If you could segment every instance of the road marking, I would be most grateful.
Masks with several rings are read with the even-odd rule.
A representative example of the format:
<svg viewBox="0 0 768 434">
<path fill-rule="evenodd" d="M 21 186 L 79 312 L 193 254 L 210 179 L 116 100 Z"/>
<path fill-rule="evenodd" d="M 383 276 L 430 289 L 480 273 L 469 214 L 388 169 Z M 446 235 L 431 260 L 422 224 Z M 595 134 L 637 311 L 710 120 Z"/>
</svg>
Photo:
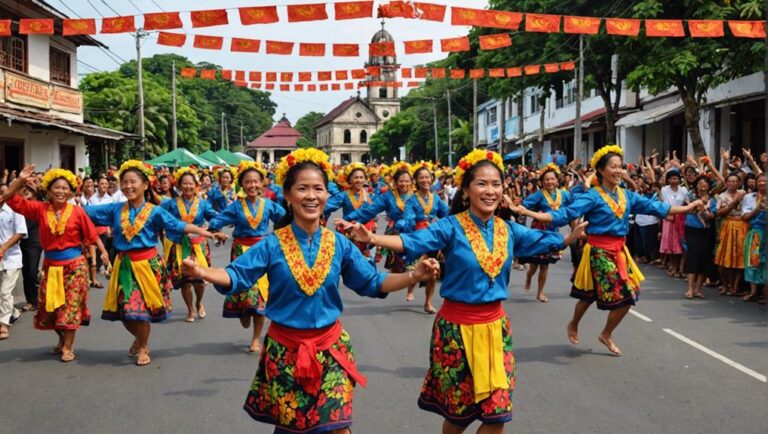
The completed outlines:
<svg viewBox="0 0 768 434">
<path fill-rule="evenodd" d="M 630 309 L 629 313 L 642 320 L 648 322 L 652 322 L 654 321 L 650 318 L 644 315 L 637 312 L 633 309 Z"/>
<path fill-rule="evenodd" d="M 742 372 L 764 383 L 768 382 L 768 378 L 766 376 L 735 362 L 728 358 L 714 351 L 713 351 L 694 341 L 670 329 L 663 329 L 663 331 L 701 351 Z"/>
</svg>

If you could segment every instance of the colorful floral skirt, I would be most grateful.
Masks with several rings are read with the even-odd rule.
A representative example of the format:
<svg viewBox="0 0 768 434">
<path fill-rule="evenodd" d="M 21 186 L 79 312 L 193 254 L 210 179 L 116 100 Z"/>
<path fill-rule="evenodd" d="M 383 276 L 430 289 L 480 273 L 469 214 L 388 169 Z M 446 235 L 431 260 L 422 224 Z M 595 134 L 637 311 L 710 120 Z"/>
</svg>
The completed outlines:
<svg viewBox="0 0 768 434">
<path fill-rule="evenodd" d="M 387 250 L 382 253 L 386 254 L 385 267 L 388 270 L 393 273 L 402 273 L 406 271 L 407 265 L 403 257 L 396 252 Z M 385 235 L 399 235 L 400 233 L 394 226 L 393 222 L 389 223 L 385 231 Z"/>
<path fill-rule="evenodd" d="M 252 288 L 245 292 L 230 296 L 226 296 L 223 305 L 223 317 L 228 318 L 243 318 L 252 315 L 264 315 L 265 311 L 266 301 L 259 290 L 257 283 Z M 244 245 L 234 240 L 231 251 L 230 261 L 233 261 L 244 253 Z"/>
<path fill-rule="evenodd" d="M 460 326 L 438 316 L 433 325 L 430 349 L 430 366 L 417 403 L 421 409 L 441 415 L 451 423 L 465 428 L 475 420 L 491 424 L 509 422 L 512 418 L 512 400 L 515 383 L 515 363 L 511 325 L 509 318 L 505 316 L 502 320 L 502 336 L 505 368 L 510 385 L 509 389 L 493 391 L 489 397 L 475 404 L 473 379 L 466 356 Z"/>
<path fill-rule="evenodd" d="M 765 230 L 761 228 L 751 228 L 747 235 L 744 252 L 745 260 L 744 280 L 749 283 L 760 284 L 765 284 L 768 277 L 768 264 L 766 260 L 766 249 Z"/>
<path fill-rule="evenodd" d="M 178 289 L 187 284 L 206 284 L 202 279 L 192 279 L 186 278 L 182 275 L 177 256 L 176 244 L 174 242 L 170 247 L 166 261 L 169 275 L 174 289 Z M 211 264 L 211 253 L 209 245 L 207 241 L 203 241 L 200 245 L 209 267 Z"/>
<path fill-rule="evenodd" d="M 48 267 L 44 267 L 43 276 L 38 293 L 38 307 L 34 319 L 34 328 L 41 330 L 76 330 L 81 326 L 89 326 L 91 315 L 87 305 L 89 282 L 88 263 L 84 256 L 73 260 L 63 266 L 64 288 L 65 300 L 63 305 L 51 312 L 46 312 L 46 288 L 48 280 Z"/>
<path fill-rule="evenodd" d="M 353 399 L 354 382 L 328 351 L 320 352 L 318 359 L 322 366 L 322 386 L 316 394 L 307 393 L 296 381 L 293 376 L 298 351 L 290 350 L 267 335 L 264 340 L 263 350 L 258 369 L 245 402 L 244 409 L 253 419 L 276 426 L 274 433 L 308 433 L 312 434 L 341 429 L 352 425 Z M 354 357 L 354 352 L 347 332 L 343 331 L 338 341 L 331 347 Z"/>
<path fill-rule="evenodd" d="M 716 250 L 715 257 L 715 264 L 726 268 L 735 269 L 744 269 L 744 252 L 745 240 L 748 229 L 748 223 L 743 221 L 737 217 L 729 217 L 722 222 L 719 234 L 719 243 Z"/>
<path fill-rule="evenodd" d="M 571 297 L 590 302 L 596 302 L 598 309 L 605 310 L 611 310 L 628 305 L 634 305 L 638 298 L 640 288 L 634 288 L 626 282 L 622 280 L 618 270 L 616 254 L 611 251 L 592 246 L 589 250 L 591 273 L 594 284 L 594 289 L 582 289 L 572 286 Z M 617 254 L 625 255 L 623 251 Z"/>
<path fill-rule="evenodd" d="M 662 227 L 662 235 L 660 247 L 660 252 L 664 254 L 683 254 L 683 247 L 682 242 L 685 236 L 685 214 L 673 215 L 673 220 L 663 220 Z"/>
<path fill-rule="evenodd" d="M 152 309 L 147 306 L 138 282 L 132 274 L 132 285 L 134 289 L 126 302 L 124 292 L 122 285 L 118 285 L 117 304 L 117 311 L 114 312 L 105 310 L 102 313 L 102 319 L 112 321 L 125 321 L 160 322 L 164 321 L 170 317 L 172 309 L 172 304 L 170 295 L 172 290 L 172 285 L 167 273 L 167 269 L 162 258 L 157 256 L 148 260 L 151 269 L 159 283 L 163 301 L 163 306 L 155 309 Z M 112 271 L 116 273 L 117 269 Z"/>
</svg>

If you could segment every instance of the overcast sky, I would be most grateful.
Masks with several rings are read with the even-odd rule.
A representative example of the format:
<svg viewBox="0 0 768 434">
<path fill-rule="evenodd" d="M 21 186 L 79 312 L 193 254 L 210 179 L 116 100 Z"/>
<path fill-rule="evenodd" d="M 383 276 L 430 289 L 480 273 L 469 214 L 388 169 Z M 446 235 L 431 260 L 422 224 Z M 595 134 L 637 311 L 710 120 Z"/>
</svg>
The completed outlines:
<svg viewBox="0 0 768 434">
<path fill-rule="evenodd" d="M 193 48 L 191 35 L 183 48 L 157 45 L 156 33 L 146 39 L 142 47 L 142 56 L 147 57 L 161 53 L 175 53 L 185 56 L 194 62 L 208 61 L 229 69 L 294 72 L 361 68 L 366 60 L 370 38 L 381 26 L 376 18 L 339 21 L 333 20 L 333 6 L 327 6 L 329 20 L 288 24 L 284 5 L 321 2 L 317 0 L 226 0 L 213 1 L 190 0 L 47 0 L 50 4 L 69 16 L 75 14 L 85 18 L 115 17 L 115 10 L 120 16 L 161 11 L 158 5 L 166 12 L 272 5 L 277 5 L 281 22 L 273 24 L 242 26 L 236 9 L 229 10 L 229 25 L 192 29 L 188 13 L 181 13 L 185 33 L 230 37 L 240 37 L 264 40 L 268 39 L 294 42 L 345 43 L 360 43 L 360 57 L 299 57 L 297 43 L 292 56 L 228 52 L 229 41 L 225 40 L 224 49 L 220 51 Z M 443 53 L 403 55 L 402 40 L 438 39 L 467 35 L 468 27 L 450 26 L 450 7 L 443 23 L 418 20 L 394 19 L 387 20 L 386 28 L 395 38 L 399 64 L 407 67 L 422 64 L 445 57 Z M 292 123 L 309 111 L 327 112 L 349 96 L 354 95 L 354 91 L 319 92 L 311 93 L 274 91 L 271 98 L 278 106 L 275 117 L 279 118 L 284 111 Z M 112 52 L 126 60 L 134 59 L 136 55 L 134 38 L 129 34 L 106 35 L 96 34 L 96 38 L 108 46 Z M 78 60 L 100 71 L 114 70 L 119 65 L 95 47 L 81 47 L 78 52 Z M 434 3 L 480 8 L 486 7 L 487 0 L 434 0 Z M 81 74 L 93 71 L 80 63 L 77 70 Z M 136 24 L 141 25 L 142 19 L 137 18 Z M 434 46 L 439 52 L 439 40 Z M 330 45 L 325 49 L 330 52 Z"/>
</svg>

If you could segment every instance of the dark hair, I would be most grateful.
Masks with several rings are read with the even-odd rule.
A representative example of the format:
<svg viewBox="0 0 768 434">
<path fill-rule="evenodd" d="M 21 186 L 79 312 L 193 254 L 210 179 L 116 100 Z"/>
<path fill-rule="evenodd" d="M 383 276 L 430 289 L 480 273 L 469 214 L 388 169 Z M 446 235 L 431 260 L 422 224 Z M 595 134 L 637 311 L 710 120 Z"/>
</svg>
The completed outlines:
<svg viewBox="0 0 768 434">
<path fill-rule="evenodd" d="M 425 167 L 421 167 L 414 172 L 413 176 L 414 180 L 419 177 L 419 172 L 423 171 L 427 171 L 430 175 L 432 180 L 434 181 L 435 177 L 434 173 L 432 173 L 429 169 Z"/>
<path fill-rule="evenodd" d="M 551 173 L 555 174 L 555 176 L 558 182 L 560 181 L 557 175 L 558 175 L 554 168 L 550 167 L 547 167 L 541 174 L 538 179 L 542 187 L 543 187 L 543 180 L 545 176 L 549 173 Z"/>
<path fill-rule="evenodd" d="M 138 174 L 141 179 L 147 184 L 147 188 L 144 193 L 144 197 L 145 201 L 154 203 L 155 201 L 154 193 L 151 188 L 148 176 L 142 171 L 137 168 L 133 167 L 132 168 L 128 168 L 120 173 L 119 181 L 122 182 L 126 173 L 131 172 Z"/>
<path fill-rule="evenodd" d="M 61 180 L 65 180 L 66 184 L 70 189 L 70 191 L 74 192 L 77 191 L 77 188 L 74 188 L 65 177 L 61 176 L 58 177 L 50 181 L 48 185 L 47 191 L 51 191 L 50 190 L 55 182 L 61 179 Z"/>
<path fill-rule="evenodd" d="M 328 189 L 329 181 L 327 174 L 320 166 L 313 162 L 309 161 L 303 161 L 293 166 L 287 171 L 283 185 L 284 194 L 287 194 L 292 188 L 297 181 L 298 175 L 301 171 L 310 169 L 319 171 L 321 173 L 326 189 Z M 282 203 L 283 207 L 286 211 L 286 213 L 278 223 L 274 225 L 274 229 L 279 229 L 289 225 L 293 222 L 294 216 L 291 208 L 288 206 L 287 199 L 284 198 Z"/>
<path fill-rule="evenodd" d="M 598 181 L 602 183 L 602 176 L 599 170 L 605 168 L 608 162 L 611 158 L 616 157 L 623 158 L 620 154 L 613 152 L 608 152 L 607 154 L 600 158 L 597 162 L 595 166 L 595 173 Z"/>
<path fill-rule="evenodd" d="M 410 173 L 405 169 L 398 169 L 393 176 L 393 182 L 396 184 L 401 176 L 403 175 L 407 175 L 410 176 Z"/>
<path fill-rule="evenodd" d="M 706 182 L 708 187 L 707 190 L 711 190 L 713 183 L 711 179 L 708 176 L 704 175 L 699 175 L 695 180 L 693 183 L 693 194 L 696 195 L 696 190 L 697 192 L 699 182 L 704 181 Z"/>
<path fill-rule="evenodd" d="M 346 179 L 347 182 L 349 182 L 349 178 L 352 177 L 353 174 L 358 171 L 362 172 L 365 178 L 367 179 L 368 177 L 364 169 L 358 167 L 358 168 L 353 169 L 347 176 Z"/>
<path fill-rule="evenodd" d="M 194 175 L 193 173 L 187 172 L 188 173 L 184 173 L 182 176 L 181 175 L 177 181 L 177 184 L 180 188 L 183 178 L 187 176 L 193 177 L 192 178 L 195 183 L 195 184 L 199 185 L 200 183 L 199 179 L 195 176 Z"/>
<path fill-rule="evenodd" d="M 455 215 L 465 211 L 469 208 L 469 204 L 462 199 L 464 189 L 467 189 L 473 180 L 478 169 L 485 166 L 490 166 L 497 170 L 500 176 L 500 180 L 504 180 L 504 175 L 498 167 L 490 161 L 486 160 L 482 160 L 467 170 L 462 179 L 462 183 L 458 188 L 457 195 L 454 199 L 451 208 L 451 214 Z M 498 213 L 498 207 L 496 211 Z"/>
<path fill-rule="evenodd" d="M 252 171 L 257 173 L 259 176 L 260 181 L 264 182 L 264 176 L 257 170 L 253 168 L 249 168 L 242 172 L 243 173 L 238 173 L 237 180 L 238 185 L 242 186 L 242 180 L 245 175 L 246 174 Z"/>
</svg>

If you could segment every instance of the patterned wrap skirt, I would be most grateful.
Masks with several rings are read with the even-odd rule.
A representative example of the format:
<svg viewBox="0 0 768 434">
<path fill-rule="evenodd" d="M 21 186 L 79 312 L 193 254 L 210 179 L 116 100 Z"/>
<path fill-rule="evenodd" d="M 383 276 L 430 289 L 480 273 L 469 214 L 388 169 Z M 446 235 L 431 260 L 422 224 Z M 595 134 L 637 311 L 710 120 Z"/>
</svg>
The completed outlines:
<svg viewBox="0 0 768 434">
<path fill-rule="evenodd" d="M 764 228 L 751 228 L 747 235 L 744 252 L 745 262 L 744 281 L 755 284 L 765 284 L 768 277 L 768 262 L 766 259 L 766 237 Z"/>
<path fill-rule="evenodd" d="M 557 263 L 561 258 L 561 252 L 551 252 L 548 253 L 531 257 L 521 256 L 518 257 L 518 262 L 521 264 L 530 264 L 547 265 Z M 544 231 L 549 230 L 548 224 L 540 222 L 534 220 L 531 225 L 532 229 L 542 230 Z"/>
<path fill-rule="evenodd" d="M 588 254 L 589 258 L 582 258 L 583 261 L 589 260 L 590 272 L 594 288 L 580 288 L 576 286 L 576 276 L 579 272 L 579 268 L 575 271 L 573 280 L 574 284 L 570 292 L 571 297 L 588 302 L 596 302 L 598 310 L 612 310 L 629 305 L 634 305 L 638 299 L 640 288 L 623 279 L 620 273 L 617 255 L 622 255 L 622 260 L 626 263 L 632 259 L 623 251 L 618 252 L 590 245 L 589 252 L 585 249 L 584 254 Z M 631 276 L 637 270 L 629 267 L 627 271 Z"/>
<path fill-rule="evenodd" d="M 245 292 L 230 296 L 226 296 L 223 305 L 223 317 L 228 318 L 243 318 L 252 315 L 265 315 L 266 300 L 262 295 L 257 283 L 252 288 Z M 232 245 L 230 259 L 231 262 L 241 255 L 247 250 L 246 246 L 247 245 L 235 238 Z"/>
<path fill-rule="evenodd" d="M 433 326 L 430 348 L 430 366 L 419 396 L 418 405 L 421 409 L 441 415 L 451 423 L 459 426 L 466 427 L 476 420 L 490 424 L 505 423 L 512 420 L 512 401 L 515 384 L 515 360 L 514 356 L 511 323 L 507 315 L 502 318 L 502 331 L 503 361 L 509 385 L 509 389 L 498 389 L 493 391 L 488 398 L 476 403 L 473 378 L 466 355 L 460 325 L 449 321 L 438 314 Z"/>
<path fill-rule="evenodd" d="M 172 285 L 163 258 L 158 255 L 148 260 L 151 270 L 159 283 L 159 287 L 162 295 L 163 306 L 158 308 L 150 308 L 145 301 L 137 279 L 132 274 L 132 285 L 134 289 L 126 302 L 122 285 L 118 286 L 117 303 L 117 311 L 109 311 L 105 309 L 102 313 L 102 319 L 112 321 L 138 321 L 155 323 L 164 321 L 171 317 L 172 305 L 171 297 Z M 117 273 L 117 269 L 112 272 Z"/>
<path fill-rule="evenodd" d="M 84 256 L 80 256 L 63 265 L 63 278 L 65 299 L 63 305 L 51 312 L 46 312 L 46 289 L 48 281 L 48 266 L 44 260 L 43 267 L 43 276 L 38 293 L 38 307 L 34 319 L 34 328 L 41 330 L 76 330 L 81 326 L 88 326 L 91 318 L 90 311 L 87 306 L 87 301 L 89 286 L 88 262 Z"/>
<path fill-rule="evenodd" d="M 281 344 L 267 334 L 264 339 L 263 350 L 257 371 L 244 405 L 244 410 L 255 420 L 274 425 L 276 434 L 293 434 L 297 433 L 316 434 L 345 428 L 352 425 L 354 381 L 331 354 L 329 350 L 318 352 L 317 357 L 322 367 L 322 380 L 320 389 L 315 393 L 308 392 L 297 382 L 293 375 L 298 352 Z M 340 336 L 332 348 L 348 356 L 354 362 L 354 351 L 347 331 L 342 331 Z"/>
<path fill-rule="evenodd" d="M 187 284 L 206 284 L 202 279 L 195 279 L 185 278 L 181 272 L 181 269 L 177 255 L 176 243 L 172 243 L 168 251 L 168 255 L 166 258 L 168 272 L 174 289 L 179 289 Z M 211 266 L 211 251 L 207 239 L 199 244 L 206 259 L 208 265 Z"/>
<path fill-rule="evenodd" d="M 660 252 L 664 254 L 682 254 L 684 251 L 683 246 L 683 242 L 685 235 L 685 224 L 686 214 L 678 214 L 673 216 L 673 220 L 663 220 L 662 227 L 662 235 L 660 247 Z"/>
<path fill-rule="evenodd" d="M 731 216 L 722 221 L 719 234 L 719 242 L 715 256 L 715 264 L 726 268 L 735 269 L 744 269 L 744 258 L 745 260 L 744 250 L 746 235 L 748 231 L 748 223 L 741 220 L 740 217 Z"/>
<path fill-rule="evenodd" d="M 386 255 L 385 268 L 393 273 L 405 273 L 407 265 L 403 257 L 397 253 L 387 250 Z M 395 221 L 389 221 L 389 222 L 385 231 L 385 235 L 398 235 L 401 233 L 394 226 Z"/>
</svg>

